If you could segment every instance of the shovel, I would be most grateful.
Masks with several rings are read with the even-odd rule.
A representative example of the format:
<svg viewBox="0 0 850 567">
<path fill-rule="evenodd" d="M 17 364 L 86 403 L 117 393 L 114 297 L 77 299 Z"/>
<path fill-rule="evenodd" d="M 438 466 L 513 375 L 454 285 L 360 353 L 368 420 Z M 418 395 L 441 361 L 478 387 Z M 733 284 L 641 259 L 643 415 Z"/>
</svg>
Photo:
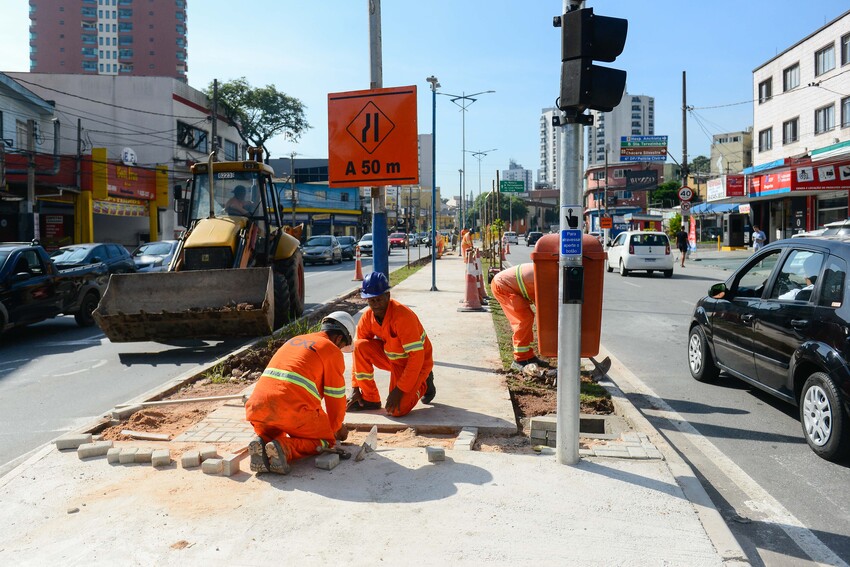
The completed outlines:
<svg viewBox="0 0 850 567">
<path fill-rule="evenodd" d="M 364 459 L 367 452 L 373 452 L 377 447 L 377 426 L 374 425 L 364 441 L 359 448 L 354 452 L 354 461 L 361 461 Z"/>
</svg>

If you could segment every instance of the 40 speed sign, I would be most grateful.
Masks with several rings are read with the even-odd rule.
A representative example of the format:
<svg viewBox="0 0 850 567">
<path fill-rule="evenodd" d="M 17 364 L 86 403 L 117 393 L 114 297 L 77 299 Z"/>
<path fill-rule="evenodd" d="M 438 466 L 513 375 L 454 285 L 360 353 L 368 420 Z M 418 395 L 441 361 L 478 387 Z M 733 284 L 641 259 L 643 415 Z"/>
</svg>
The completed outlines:
<svg viewBox="0 0 850 567">
<path fill-rule="evenodd" d="M 692 189 L 686 186 L 682 186 L 678 191 L 678 196 L 680 200 L 685 201 L 689 201 L 693 198 L 694 194 Z"/>
</svg>

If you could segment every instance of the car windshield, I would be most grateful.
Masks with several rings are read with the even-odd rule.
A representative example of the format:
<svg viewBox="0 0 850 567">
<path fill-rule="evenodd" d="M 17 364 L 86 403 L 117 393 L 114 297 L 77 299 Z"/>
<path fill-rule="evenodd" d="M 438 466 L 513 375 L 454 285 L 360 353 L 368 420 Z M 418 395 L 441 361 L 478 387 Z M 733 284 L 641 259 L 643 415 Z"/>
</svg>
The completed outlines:
<svg viewBox="0 0 850 567">
<path fill-rule="evenodd" d="M 55 251 L 51 256 L 54 262 L 59 263 L 75 263 L 84 261 L 89 251 L 87 248 L 65 248 Z"/>
<path fill-rule="evenodd" d="M 636 234 L 631 236 L 631 242 L 633 245 L 644 246 L 666 246 L 669 242 L 665 234 Z"/>
<path fill-rule="evenodd" d="M 366 233 L 368 234 L 364 234 L 360 241 L 361 242 L 371 242 L 372 240 L 372 234 L 370 233 Z"/>
<path fill-rule="evenodd" d="M 331 237 L 327 236 L 321 236 L 317 237 L 312 237 L 307 241 L 306 246 L 331 246 Z"/>
<path fill-rule="evenodd" d="M 155 242 L 142 245 L 135 251 L 133 255 L 136 256 L 149 255 L 164 256 L 169 254 L 171 250 L 171 244 L 164 242 Z"/>
<path fill-rule="evenodd" d="M 394 233 L 390 235 L 390 238 L 403 239 L 404 239 L 406 235 L 402 233 Z"/>
<path fill-rule="evenodd" d="M 822 232 L 821 236 L 845 236 L 850 235 L 850 226 L 842 226 L 836 227 L 827 228 Z"/>
<path fill-rule="evenodd" d="M 345 236 L 337 238 L 341 245 L 342 244 L 346 245 L 354 243 L 355 241 L 354 237 L 346 236 Z"/>
</svg>

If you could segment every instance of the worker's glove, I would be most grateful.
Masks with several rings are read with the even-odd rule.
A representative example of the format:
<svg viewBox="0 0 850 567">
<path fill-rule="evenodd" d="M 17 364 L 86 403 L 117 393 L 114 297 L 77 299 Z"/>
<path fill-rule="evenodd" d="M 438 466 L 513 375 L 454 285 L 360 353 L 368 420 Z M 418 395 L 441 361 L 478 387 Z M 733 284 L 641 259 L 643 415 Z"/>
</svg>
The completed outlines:
<svg viewBox="0 0 850 567">
<path fill-rule="evenodd" d="M 336 440 L 341 442 L 345 441 L 348 437 L 349 433 L 349 429 L 343 424 L 337 432 L 335 432 L 334 436 Z"/>
<path fill-rule="evenodd" d="M 361 391 L 359 387 L 353 387 L 351 395 L 348 399 L 346 407 L 347 411 L 355 410 L 362 408 L 363 404 L 363 397 Z"/>
<path fill-rule="evenodd" d="M 392 414 L 399 410 L 401 401 L 403 396 L 404 392 L 397 387 L 395 387 L 387 396 L 385 408 L 388 413 Z"/>
</svg>

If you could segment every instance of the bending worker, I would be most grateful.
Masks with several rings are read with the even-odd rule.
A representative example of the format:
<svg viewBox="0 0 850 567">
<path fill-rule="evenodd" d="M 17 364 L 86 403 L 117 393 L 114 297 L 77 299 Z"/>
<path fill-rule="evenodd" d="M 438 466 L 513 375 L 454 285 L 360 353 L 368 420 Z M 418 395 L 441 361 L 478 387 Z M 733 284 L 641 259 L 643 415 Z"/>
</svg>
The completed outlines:
<svg viewBox="0 0 850 567">
<path fill-rule="evenodd" d="M 433 365 L 432 346 L 418 318 L 412 310 L 390 297 L 390 287 L 386 276 L 381 272 L 371 272 L 362 282 L 361 297 L 367 299 L 369 307 L 363 314 L 357 326 L 354 345 L 352 393 L 347 405 L 348 411 L 381 409 L 381 398 L 374 379 L 374 367 L 390 372 L 389 394 L 386 399 L 386 412 L 395 417 L 407 415 L 421 398 L 423 403 L 430 404 L 436 393 L 432 369 Z"/>
<path fill-rule="evenodd" d="M 348 313 L 337 311 L 323 318 L 320 332 L 291 337 L 274 355 L 259 380 L 246 404 L 246 417 L 258 435 L 248 444 L 251 471 L 288 474 L 292 460 L 319 453 L 319 447 L 332 447 L 336 440 L 343 441 L 348 433 L 343 424 L 345 413 L 345 364 L 342 350 L 350 348 L 355 330 L 354 320 Z M 327 412 L 321 407 L 323 399 Z"/>
<path fill-rule="evenodd" d="M 493 279 L 491 283 L 491 289 L 509 321 L 512 329 L 513 355 L 513 362 L 510 369 L 521 371 L 527 364 L 534 363 L 542 367 L 549 367 L 549 364 L 536 356 L 531 345 L 533 341 L 533 326 L 535 315 L 531 307 L 535 302 L 534 267 L 532 263 L 523 263 L 499 272 Z"/>
</svg>

